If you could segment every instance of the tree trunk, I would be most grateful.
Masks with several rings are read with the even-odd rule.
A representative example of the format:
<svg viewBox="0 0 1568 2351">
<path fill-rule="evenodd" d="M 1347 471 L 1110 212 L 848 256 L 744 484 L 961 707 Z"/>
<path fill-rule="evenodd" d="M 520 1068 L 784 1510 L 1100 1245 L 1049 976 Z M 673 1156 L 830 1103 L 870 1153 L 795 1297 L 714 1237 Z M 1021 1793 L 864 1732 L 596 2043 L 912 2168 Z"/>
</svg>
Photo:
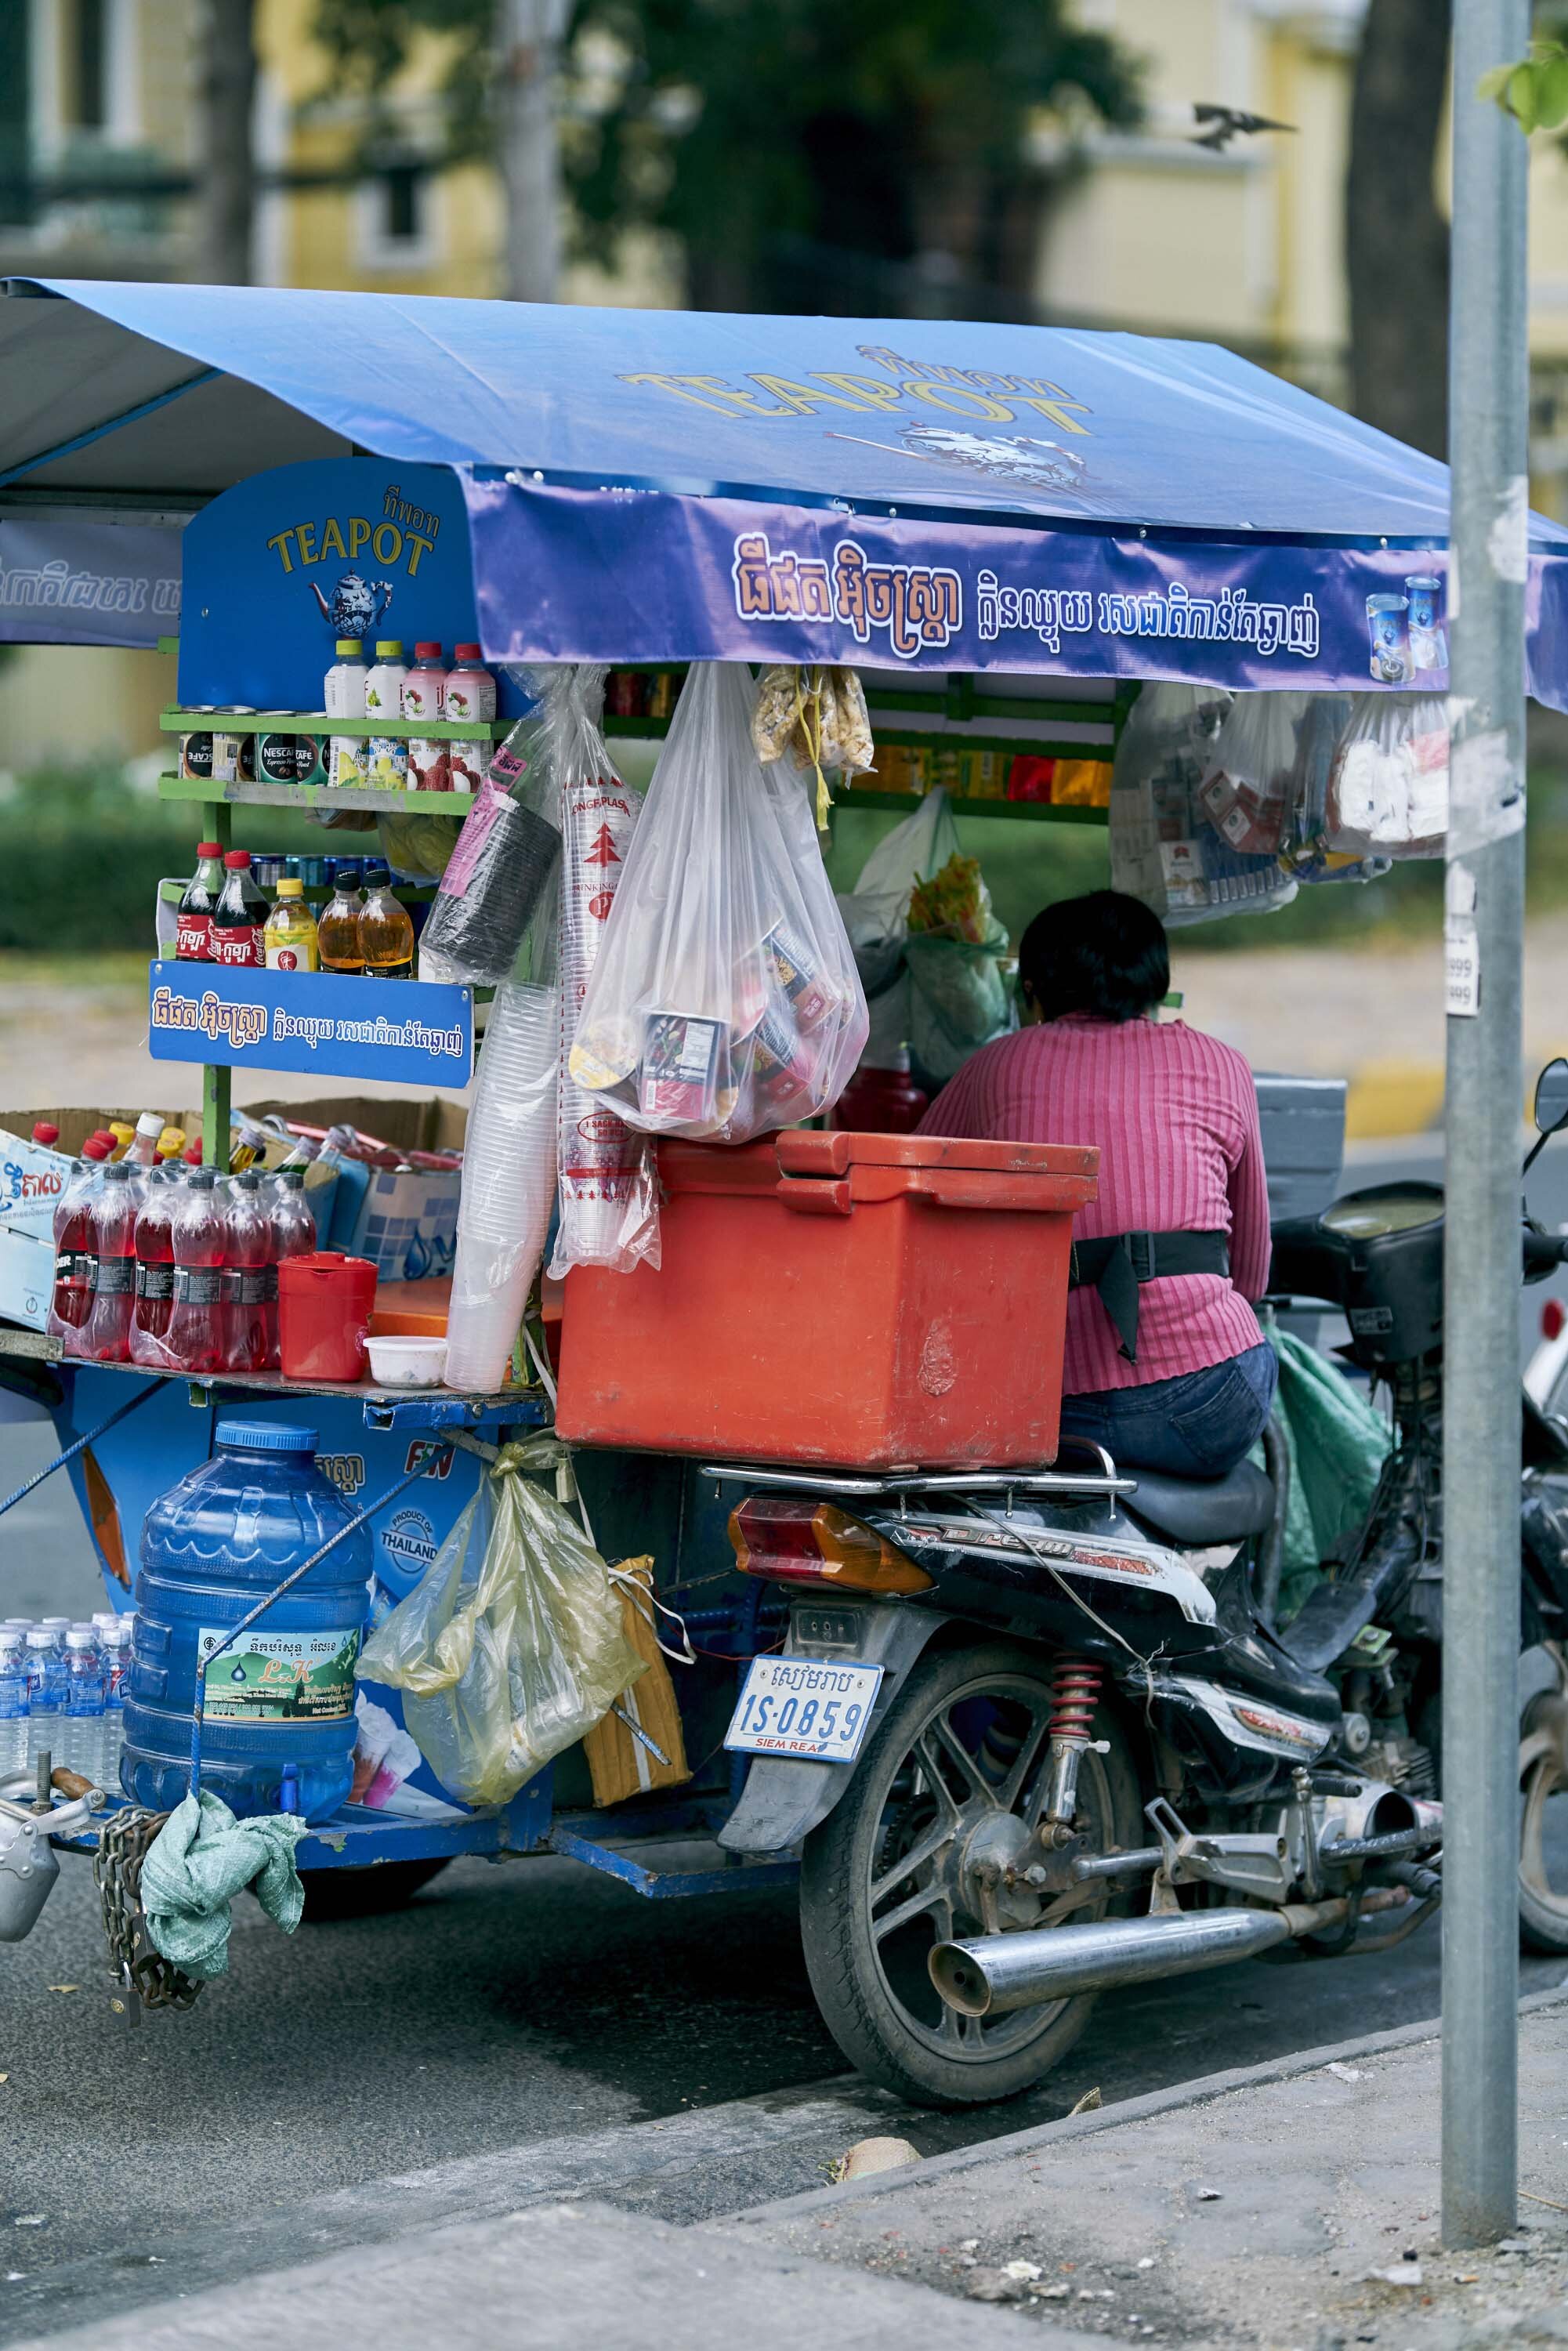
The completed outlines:
<svg viewBox="0 0 1568 2351">
<path fill-rule="evenodd" d="M 200 282 L 245 285 L 251 280 L 256 186 L 252 118 L 256 79 L 255 31 L 256 0 L 204 0 L 198 143 L 198 226 L 194 274 Z"/>
<path fill-rule="evenodd" d="M 555 109 L 559 46 L 565 31 L 569 0 L 502 0 L 500 17 L 501 48 L 500 159 L 506 202 L 507 295 L 517 300 L 549 301 L 556 298 L 560 259 L 559 180 Z"/>
<path fill-rule="evenodd" d="M 1447 455 L 1448 229 L 1434 193 L 1436 146 L 1449 61 L 1450 0 L 1369 0 L 1355 74 L 1346 184 L 1345 246 L 1350 318 L 1352 406 L 1356 415 L 1432 455 Z"/>
</svg>

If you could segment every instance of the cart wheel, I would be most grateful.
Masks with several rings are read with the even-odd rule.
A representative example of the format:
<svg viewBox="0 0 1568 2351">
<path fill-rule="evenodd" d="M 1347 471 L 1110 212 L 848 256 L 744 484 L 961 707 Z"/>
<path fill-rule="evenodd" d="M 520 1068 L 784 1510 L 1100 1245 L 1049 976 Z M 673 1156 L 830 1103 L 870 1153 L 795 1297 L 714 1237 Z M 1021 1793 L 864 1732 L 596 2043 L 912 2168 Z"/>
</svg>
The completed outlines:
<svg viewBox="0 0 1568 2351">
<path fill-rule="evenodd" d="M 1521 1791 L 1520 1899 L 1521 1939 L 1528 1949 L 1552 1954 L 1568 1954 L 1568 1665 L 1561 1645 L 1552 1642 L 1528 1655 L 1521 1664 L 1537 1686 L 1524 1706 L 1520 1759 Z"/>
<path fill-rule="evenodd" d="M 450 1856 L 388 1863 L 370 1866 L 313 1869 L 301 1874 L 306 1895 L 303 1922 L 308 1925 L 368 1917 L 404 1907 L 420 1889 L 447 1866 Z"/>
<path fill-rule="evenodd" d="M 827 2027 L 850 2062 L 877 2084 L 919 2105 L 957 2106 L 1004 2099 L 1031 2088 L 1061 2061 L 1088 2025 L 1092 1994 L 988 2019 L 964 2018 L 943 2002 L 929 1980 L 926 1957 L 935 1942 L 984 1933 L 976 1865 L 1024 1858 L 1044 1795 L 1053 1665 L 1049 1657 L 1007 1642 L 929 1654 L 917 1665 L 858 1765 L 843 1799 L 804 1844 L 800 1886 L 802 1942 L 811 1986 Z M 1092 1727 L 1110 1751 L 1082 1755 L 1077 1813 L 1090 1852 L 1137 1846 L 1142 1824 L 1133 1750 L 1116 1716 L 1103 1699 Z M 1037 1895 L 1018 1884 L 1000 1896 L 1006 1927 L 1030 1928 L 1103 1917 L 1121 1899 L 1105 1882 Z"/>
</svg>

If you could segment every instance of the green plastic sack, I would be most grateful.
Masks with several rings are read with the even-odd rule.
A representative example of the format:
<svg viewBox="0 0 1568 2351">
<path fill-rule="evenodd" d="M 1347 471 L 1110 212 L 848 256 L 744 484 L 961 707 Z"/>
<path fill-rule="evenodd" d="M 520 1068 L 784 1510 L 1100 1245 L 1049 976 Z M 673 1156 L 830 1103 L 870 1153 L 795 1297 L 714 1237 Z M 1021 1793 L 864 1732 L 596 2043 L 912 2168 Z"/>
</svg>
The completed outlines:
<svg viewBox="0 0 1568 2351">
<path fill-rule="evenodd" d="M 420 1583 L 371 1636 L 359 1662 L 360 1677 L 402 1689 L 404 1726 L 449 1793 L 475 1805 L 504 1803 L 555 1755 L 584 1736 L 647 1667 L 624 1637 L 622 1611 L 604 1561 L 564 1507 L 528 1474 L 553 1469 L 570 1458 L 559 1439 L 544 1435 L 506 1447 Z"/>
<path fill-rule="evenodd" d="M 1270 1325 L 1267 1333 L 1280 1361 L 1280 1383 L 1275 1410 L 1283 1430 L 1290 1470 L 1279 1617 L 1282 1625 L 1294 1616 L 1322 1577 L 1322 1562 L 1342 1559 L 1366 1515 L 1392 1437 L 1388 1424 L 1325 1356 L 1299 1338 Z"/>
</svg>

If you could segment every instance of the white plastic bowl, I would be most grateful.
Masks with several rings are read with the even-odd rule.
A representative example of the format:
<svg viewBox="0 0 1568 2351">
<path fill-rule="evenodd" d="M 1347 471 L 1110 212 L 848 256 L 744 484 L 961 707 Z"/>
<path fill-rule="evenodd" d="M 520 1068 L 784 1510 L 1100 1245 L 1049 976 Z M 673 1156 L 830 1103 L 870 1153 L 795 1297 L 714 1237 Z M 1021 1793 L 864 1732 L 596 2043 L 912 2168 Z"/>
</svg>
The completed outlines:
<svg viewBox="0 0 1568 2351">
<path fill-rule="evenodd" d="M 424 1388 L 441 1384 L 444 1372 L 446 1353 L 445 1337 L 396 1335 L 378 1336 L 371 1334 L 367 1341 L 371 1375 L 376 1384 L 388 1388 Z"/>
</svg>

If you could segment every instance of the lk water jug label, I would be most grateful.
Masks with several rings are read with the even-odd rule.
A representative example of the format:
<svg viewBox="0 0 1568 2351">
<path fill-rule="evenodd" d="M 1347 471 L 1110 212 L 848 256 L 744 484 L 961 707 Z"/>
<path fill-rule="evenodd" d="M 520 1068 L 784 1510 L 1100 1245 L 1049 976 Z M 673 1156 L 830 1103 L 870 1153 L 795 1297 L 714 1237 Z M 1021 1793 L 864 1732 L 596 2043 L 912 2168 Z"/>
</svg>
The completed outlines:
<svg viewBox="0 0 1568 2351">
<path fill-rule="evenodd" d="M 204 1684 L 204 1717 L 206 1721 L 317 1723 L 352 1716 L 354 1706 L 354 1677 L 361 1639 L 360 1628 L 246 1634 L 222 1656 L 214 1654 L 228 1637 L 228 1628 L 201 1627 L 198 1635 L 198 1658 Z"/>
</svg>

